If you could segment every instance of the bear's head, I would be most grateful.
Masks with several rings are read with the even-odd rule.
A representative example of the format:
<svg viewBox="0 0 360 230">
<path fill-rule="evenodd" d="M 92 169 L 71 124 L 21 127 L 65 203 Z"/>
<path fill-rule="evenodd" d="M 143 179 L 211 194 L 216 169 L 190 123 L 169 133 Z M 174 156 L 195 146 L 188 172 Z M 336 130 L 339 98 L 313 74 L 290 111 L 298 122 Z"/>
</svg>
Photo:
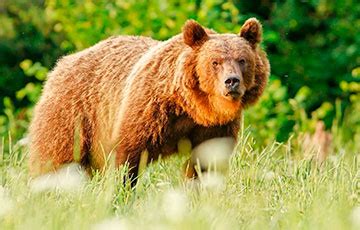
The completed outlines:
<svg viewBox="0 0 360 230">
<path fill-rule="evenodd" d="M 188 57 L 185 67 L 188 71 L 186 75 L 188 88 L 201 93 L 208 99 L 208 103 L 222 123 L 235 119 L 239 114 L 242 108 L 247 105 L 255 102 L 262 93 L 267 81 L 269 73 L 269 64 L 265 54 L 259 47 L 262 37 L 262 27 L 257 19 L 251 18 L 244 23 L 239 34 L 218 34 L 208 29 L 204 28 L 199 24 L 193 20 L 188 20 L 183 27 L 183 42 L 190 47 Z"/>
</svg>

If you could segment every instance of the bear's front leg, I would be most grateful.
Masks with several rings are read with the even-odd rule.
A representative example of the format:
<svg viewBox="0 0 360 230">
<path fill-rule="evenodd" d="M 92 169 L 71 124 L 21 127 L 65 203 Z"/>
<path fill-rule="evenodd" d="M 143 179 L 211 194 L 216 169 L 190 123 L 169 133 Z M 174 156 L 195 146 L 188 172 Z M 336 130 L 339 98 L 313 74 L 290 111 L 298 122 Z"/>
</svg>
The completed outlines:
<svg viewBox="0 0 360 230">
<path fill-rule="evenodd" d="M 136 185 L 141 157 L 142 152 L 146 151 L 146 143 L 148 138 L 145 134 L 146 127 L 144 127 L 140 121 L 137 125 L 134 124 L 124 123 L 121 127 L 119 131 L 120 135 L 119 140 L 116 146 L 116 154 L 115 161 L 116 167 L 127 164 L 129 168 L 128 175 L 126 179 L 130 179 L 132 188 Z"/>
<path fill-rule="evenodd" d="M 123 110 L 115 131 L 116 153 L 116 165 L 119 166 L 125 164 L 129 164 L 129 176 L 132 182 L 132 185 L 135 185 L 137 180 L 140 160 L 142 152 L 146 150 L 149 151 L 149 155 L 146 163 L 147 163 L 154 158 L 154 151 L 158 151 L 157 146 L 164 141 L 164 131 L 168 122 L 168 118 L 166 114 L 166 110 L 159 108 L 159 104 L 151 102 L 151 101 L 145 104 L 141 101 L 132 100 L 127 107 Z"/>
</svg>

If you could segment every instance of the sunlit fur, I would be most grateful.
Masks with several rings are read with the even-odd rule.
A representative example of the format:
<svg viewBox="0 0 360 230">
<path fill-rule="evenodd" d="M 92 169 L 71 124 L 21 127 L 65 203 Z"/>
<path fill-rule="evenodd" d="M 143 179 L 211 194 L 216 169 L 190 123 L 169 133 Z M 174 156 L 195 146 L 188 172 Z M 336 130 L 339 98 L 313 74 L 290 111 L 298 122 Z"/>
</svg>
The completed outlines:
<svg viewBox="0 0 360 230">
<path fill-rule="evenodd" d="M 54 69 L 49 75 L 40 100 L 36 106 L 33 120 L 30 129 L 30 170 L 33 176 L 57 169 L 60 165 L 76 161 L 87 168 L 103 169 L 112 152 L 117 166 L 127 162 L 136 170 L 142 151 L 148 150 L 150 160 L 176 152 L 178 139 L 188 136 L 194 147 L 203 141 L 214 137 L 231 136 L 236 137 L 238 130 L 241 111 L 248 105 L 255 103 L 264 90 L 270 69 L 265 53 L 257 46 L 261 39 L 261 24 L 255 19 L 249 19 L 243 26 L 241 33 L 247 37 L 231 34 L 218 34 L 202 27 L 194 21 L 190 20 L 185 24 L 182 33 L 163 42 L 144 37 L 126 36 L 111 37 L 85 50 L 60 59 Z M 233 100 L 223 96 L 223 87 L 226 71 L 234 71 L 242 76 L 241 86 L 245 92 L 239 100 Z M 216 71 L 210 66 L 214 58 L 219 58 L 222 63 Z M 247 67 L 239 67 L 236 60 L 240 58 L 246 59 Z"/>
</svg>

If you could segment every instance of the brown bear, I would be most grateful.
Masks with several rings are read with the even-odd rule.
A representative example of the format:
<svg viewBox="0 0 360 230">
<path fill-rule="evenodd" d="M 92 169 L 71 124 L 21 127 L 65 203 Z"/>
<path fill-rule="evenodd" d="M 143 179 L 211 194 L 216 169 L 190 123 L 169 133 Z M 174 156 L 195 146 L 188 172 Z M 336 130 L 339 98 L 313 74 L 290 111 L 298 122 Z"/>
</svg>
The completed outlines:
<svg viewBox="0 0 360 230">
<path fill-rule="evenodd" d="M 255 103 L 263 92 L 270 70 L 268 59 L 259 46 L 262 38 L 262 26 L 254 17 L 244 23 L 239 34 L 219 34 L 203 27 L 193 20 L 188 20 L 183 27 L 182 32 L 166 41 L 158 41 L 147 37 L 125 36 L 112 37 L 80 52 L 61 58 L 54 69 L 49 75 L 40 100 L 36 106 L 29 133 L 30 139 L 30 171 L 33 176 L 58 169 L 63 164 L 77 162 L 89 169 L 103 169 L 111 155 L 115 156 L 116 167 L 129 162 L 132 175 L 136 176 L 141 154 L 146 149 L 150 160 L 176 152 L 178 140 L 184 137 L 189 138 L 193 146 L 211 138 L 228 136 L 237 137 L 240 114 L 245 107 Z"/>
</svg>

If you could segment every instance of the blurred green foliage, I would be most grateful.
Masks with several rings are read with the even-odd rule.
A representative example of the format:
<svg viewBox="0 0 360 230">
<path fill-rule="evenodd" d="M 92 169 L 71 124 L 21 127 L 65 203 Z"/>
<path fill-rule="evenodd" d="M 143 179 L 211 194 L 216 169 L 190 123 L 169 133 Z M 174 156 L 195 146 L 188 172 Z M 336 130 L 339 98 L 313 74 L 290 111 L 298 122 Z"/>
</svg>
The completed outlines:
<svg viewBox="0 0 360 230">
<path fill-rule="evenodd" d="M 360 5 L 351 0 L 337 1 L 314 0 L 302 1 L 270 1 L 266 0 L 242 1 L 197 0 L 193 1 L 177 0 L 160 1 L 148 0 L 107 1 L 95 0 L 1 0 L 0 5 L 0 135 L 19 128 L 23 131 L 18 134 L 19 138 L 26 129 L 32 107 L 40 95 L 42 82 L 46 79 L 46 74 L 54 65 L 60 56 L 86 48 L 107 37 L 118 34 L 144 35 L 160 39 L 166 39 L 180 32 L 182 26 L 186 19 L 194 18 L 202 24 L 219 32 L 227 32 L 238 33 L 242 23 L 248 18 L 254 16 L 263 21 L 264 31 L 264 47 L 268 53 L 272 68 L 271 82 L 261 101 L 247 112 L 246 120 L 252 127 L 256 136 L 262 141 L 267 142 L 275 138 L 281 141 L 286 140 L 292 131 L 304 131 L 313 130 L 316 120 L 324 120 L 329 129 L 334 123 L 338 125 L 343 124 L 352 127 L 344 137 L 352 138 L 355 128 L 359 129 L 359 115 L 352 112 L 360 109 Z M 349 114 L 345 119 L 343 114 Z"/>
</svg>

